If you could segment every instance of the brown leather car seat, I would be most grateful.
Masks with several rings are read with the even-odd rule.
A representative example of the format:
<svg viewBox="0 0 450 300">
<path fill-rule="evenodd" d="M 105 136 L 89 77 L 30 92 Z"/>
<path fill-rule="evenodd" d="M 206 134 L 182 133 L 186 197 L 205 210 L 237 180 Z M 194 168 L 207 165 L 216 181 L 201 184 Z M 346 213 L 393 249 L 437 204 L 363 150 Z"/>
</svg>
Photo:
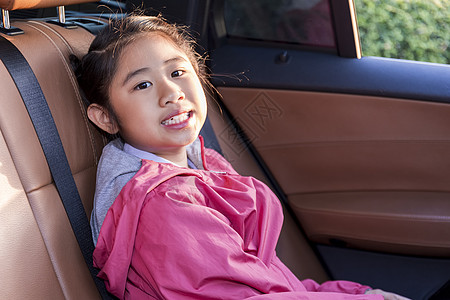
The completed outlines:
<svg viewBox="0 0 450 300">
<path fill-rule="evenodd" d="M 45 158 L 31 121 L 18 91 L 6 68 L 0 63 L 0 202 L 0 298 L 7 299 L 100 299 L 99 294 L 87 267 L 54 184 Z M 77 84 L 69 62 L 69 55 L 74 54 L 80 57 L 86 52 L 93 37 L 88 31 L 82 28 L 69 29 L 42 21 L 29 20 L 12 22 L 12 26 L 22 29 L 24 34 L 10 36 L 2 34 L 18 48 L 29 63 L 37 78 L 48 103 L 59 132 L 75 180 L 88 217 L 92 208 L 97 163 L 105 141 L 99 133 L 87 120 Z M 26 9 L 89 2 L 85 0 L 71 1 L 38 0 L 8 1 L 0 0 L 0 7 L 4 9 Z"/>
<path fill-rule="evenodd" d="M 0 248 L 0 282 L 1 286 L 0 299 L 101 299 L 86 265 L 54 184 L 40 144 L 19 92 L 4 65 L 0 63 Z M 87 50 L 94 35 L 81 27 L 69 29 L 39 20 L 21 20 L 12 22 L 12 26 L 22 29 L 24 34 L 10 36 L 1 34 L 15 45 L 26 58 L 37 78 L 50 108 L 58 130 L 79 192 L 88 217 L 92 208 L 97 163 L 102 149 L 106 142 L 100 134 L 87 120 L 75 77 L 70 67 L 69 55 L 74 54 L 80 58 Z M 322 282 L 327 276 L 290 216 L 286 214 L 285 227 L 279 243 L 278 254 L 300 278 L 308 277 Z M 0 8 L 12 10 L 74 4 L 90 0 L 0 0 Z M 252 175 L 264 180 L 264 175 L 247 152 L 236 157 L 229 151 L 223 152 L 241 174 Z M 230 128 L 227 120 L 211 105 L 210 118 L 215 132 L 223 133 Z M 223 147 L 233 141 L 218 139 Z"/>
</svg>

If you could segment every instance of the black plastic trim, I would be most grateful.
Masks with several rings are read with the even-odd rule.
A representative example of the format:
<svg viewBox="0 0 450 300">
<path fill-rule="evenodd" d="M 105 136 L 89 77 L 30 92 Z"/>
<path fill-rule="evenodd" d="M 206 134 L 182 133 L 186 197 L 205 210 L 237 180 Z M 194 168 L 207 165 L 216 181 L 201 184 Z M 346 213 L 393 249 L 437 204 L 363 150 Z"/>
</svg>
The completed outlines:
<svg viewBox="0 0 450 300">
<path fill-rule="evenodd" d="M 333 246 L 317 245 L 318 250 L 327 265 L 331 269 L 332 279 L 347 280 L 369 285 L 373 288 L 379 288 L 391 292 L 416 300 L 431 300 L 430 296 L 434 294 L 439 288 L 443 288 L 440 292 L 436 294 L 436 300 L 450 299 L 438 297 L 439 294 L 444 295 L 448 291 L 447 287 L 443 287 L 448 280 L 449 276 L 450 260 L 445 258 L 434 258 L 420 257 L 390 254 L 342 248 Z"/>
<path fill-rule="evenodd" d="M 335 33 L 337 49 L 340 56 L 350 58 L 360 58 L 361 56 L 359 36 L 357 25 L 352 23 L 357 21 L 352 19 L 352 13 L 356 16 L 354 4 L 352 0 L 329 0 L 332 19 L 333 21 L 333 26 Z"/>
<path fill-rule="evenodd" d="M 311 91 L 365 95 L 450 103 L 450 65 L 417 62 L 404 60 L 373 57 L 353 58 L 345 58 L 330 54 L 295 50 L 287 50 L 290 60 L 283 64 L 277 63 L 280 54 L 287 51 L 283 49 L 254 47 L 230 45 L 226 45 L 212 52 L 211 56 L 213 76 L 213 85 L 218 86 L 278 89 Z"/>
</svg>

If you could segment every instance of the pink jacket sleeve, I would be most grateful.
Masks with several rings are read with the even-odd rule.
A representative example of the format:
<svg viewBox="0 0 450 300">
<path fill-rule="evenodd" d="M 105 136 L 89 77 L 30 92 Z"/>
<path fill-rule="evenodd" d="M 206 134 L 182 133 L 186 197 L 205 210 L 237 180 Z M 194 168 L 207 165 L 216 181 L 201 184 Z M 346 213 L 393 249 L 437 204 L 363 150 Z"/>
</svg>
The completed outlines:
<svg viewBox="0 0 450 300">
<path fill-rule="evenodd" d="M 384 300 L 383 295 L 363 295 L 365 294 L 357 295 L 353 295 L 340 293 L 326 292 L 317 293 L 315 292 L 284 292 L 286 293 L 268 294 L 255 296 L 247 299 L 248 300 L 339 300 Z"/>
<path fill-rule="evenodd" d="M 363 294 L 369 289 L 371 289 L 371 287 L 357 283 L 348 281 L 329 281 L 319 284 L 313 280 L 307 279 L 302 281 L 303 284 L 308 291 L 315 292 L 333 292 L 351 294 Z"/>
</svg>

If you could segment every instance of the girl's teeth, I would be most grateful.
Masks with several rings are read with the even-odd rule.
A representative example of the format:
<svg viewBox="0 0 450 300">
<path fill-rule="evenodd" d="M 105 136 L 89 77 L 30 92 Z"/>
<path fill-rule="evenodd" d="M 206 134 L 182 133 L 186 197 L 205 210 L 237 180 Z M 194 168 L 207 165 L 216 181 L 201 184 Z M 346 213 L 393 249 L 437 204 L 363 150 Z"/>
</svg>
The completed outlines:
<svg viewBox="0 0 450 300">
<path fill-rule="evenodd" d="M 178 115 L 171 118 L 162 122 L 163 125 L 170 125 L 177 124 L 183 122 L 189 118 L 189 113 L 185 113 Z"/>
</svg>

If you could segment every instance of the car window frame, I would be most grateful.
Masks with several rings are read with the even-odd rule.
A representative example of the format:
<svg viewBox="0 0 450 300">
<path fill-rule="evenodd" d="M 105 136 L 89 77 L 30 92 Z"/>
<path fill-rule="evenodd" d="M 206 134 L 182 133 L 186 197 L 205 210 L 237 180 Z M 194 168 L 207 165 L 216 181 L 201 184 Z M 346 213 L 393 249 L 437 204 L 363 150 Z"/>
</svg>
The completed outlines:
<svg viewBox="0 0 450 300">
<path fill-rule="evenodd" d="M 229 36 L 227 32 L 224 15 L 225 0 L 215 0 L 212 5 L 211 12 L 211 19 L 210 23 L 212 28 L 212 33 L 210 45 L 210 49 L 218 48 L 226 44 L 242 45 L 246 46 L 273 47 L 320 52 L 335 54 L 342 57 L 351 58 L 361 58 L 361 49 L 357 24 L 356 15 L 356 9 L 353 0 L 328 0 L 329 2 L 331 17 L 331 23 L 335 38 L 335 47 L 314 46 L 310 45 L 269 41 L 258 40 Z"/>
</svg>

